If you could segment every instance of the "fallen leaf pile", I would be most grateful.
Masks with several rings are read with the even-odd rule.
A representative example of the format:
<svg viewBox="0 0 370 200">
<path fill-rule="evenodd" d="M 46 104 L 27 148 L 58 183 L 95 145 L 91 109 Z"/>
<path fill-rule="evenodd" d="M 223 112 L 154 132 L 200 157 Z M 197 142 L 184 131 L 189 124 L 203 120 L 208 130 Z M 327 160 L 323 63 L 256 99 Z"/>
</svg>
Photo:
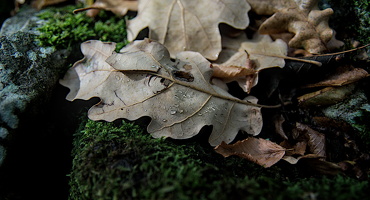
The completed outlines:
<svg viewBox="0 0 370 200">
<path fill-rule="evenodd" d="M 299 74 L 318 69 L 323 69 L 340 58 L 343 53 L 320 55 L 330 51 L 343 44 L 335 39 L 335 31 L 328 26 L 329 17 L 334 11 L 330 9 L 319 10 L 317 0 L 302 1 L 290 0 L 206 0 L 202 1 L 190 0 L 156 0 L 122 1 L 100 0 L 84 9 L 106 9 L 120 16 L 125 15 L 128 10 L 137 11 L 136 17 L 128 21 L 128 39 L 133 42 L 115 53 L 115 43 L 106 43 L 99 41 L 87 41 L 81 45 L 81 50 L 85 57 L 70 68 L 60 83 L 70 89 L 67 99 L 71 101 L 78 99 L 88 100 L 93 97 L 99 97 L 102 101 L 91 108 L 88 115 L 90 119 L 112 121 L 120 118 L 135 120 L 146 116 L 151 118 L 147 131 L 155 137 L 170 137 L 176 139 L 186 139 L 197 135 L 204 126 L 213 126 L 208 142 L 215 147 L 215 151 L 226 157 L 233 155 L 240 156 L 265 167 L 269 167 L 281 160 L 294 164 L 304 162 L 322 173 L 333 174 L 340 172 L 341 166 L 336 162 L 328 162 L 327 133 L 323 133 L 310 123 L 306 124 L 300 120 L 287 117 L 284 113 L 286 108 L 277 110 L 271 122 L 275 127 L 275 133 L 270 133 L 273 140 L 250 137 L 230 145 L 238 134 L 244 132 L 256 137 L 260 133 L 263 127 L 261 108 L 279 108 L 293 102 L 298 110 L 306 107 L 331 105 L 342 100 L 353 91 L 357 82 L 369 75 L 366 70 L 352 66 L 336 67 L 325 78 L 316 73 L 314 82 L 308 83 L 303 81 L 289 85 L 290 91 L 280 92 L 280 82 L 297 78 Z M 277 102 L 281 105 L 260 105 L 256 96 L 257 92 L 270 94 L 258 100 L 265 102 Z M 263 82 L 259 81 L 261 73 L 273 69 L 279 74 L 273 74 Z M 288 52 L 302 52 L 311 56 L 302 58 L 288 57 Z M 248 18 L 251 11 L 258 15 L 268 16 L 266 20 Z M 147 28 L 149 33 L 144 40 L 134 40 Z M 230 87 L 231 82 L 237 82 L 240 88 Z M 241 89 L 237 95 L 232 94 L 232 90 Z M 256 27 L 248 27 L 251 20 Z M 273 93 L 275 99 L 269 100 Z"/>
</svg>

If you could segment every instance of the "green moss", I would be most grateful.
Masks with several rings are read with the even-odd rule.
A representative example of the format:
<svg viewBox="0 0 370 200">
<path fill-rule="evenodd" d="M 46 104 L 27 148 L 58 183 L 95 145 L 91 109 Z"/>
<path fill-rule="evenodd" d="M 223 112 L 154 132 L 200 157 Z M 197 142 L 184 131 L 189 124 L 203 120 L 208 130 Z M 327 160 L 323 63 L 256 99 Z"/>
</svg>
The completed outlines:
<svg viewBox="0 0 370 200">
<path fill-rule="evenodd" d="M 143 131 L 139 126 L 124 122 L 120 125 L 113 125 L 112 123 L 88 121 L 75 135 L 73 155 L 74 157 L 70 183 L 71 188 L 70 199 L 82 200 L 87 199 L 101 200 L 110 199 L 311 199 L 312 195 L 320 199 L 362 199 L 367 197 L 365 193 L 369 188 L 368 181 L 359 181 L 349 178 L 340 176 L 334 177 L 314 177 L 304 176 L 293 166 L 282 163 L 267 169 L 263 168 L 238 157 L 225 158 L 215 153 L 209 145 L 203 145 L 194 141 L 177 141 L 161 139 L 155 139 Z"/>
<path fill-rule="evenodd" d="M 323 0 L 323 7 L 331 7 L 334 11 L 334 15 L 330 19 L 330 26 L 334 28 L 337 32 L 339 36 L 339 39 L 351 38 L 359 41 L 363 44 L 367 44 L 370 43 L 370 4 L 369 0 Z"/>
<path fill-rule="evenodd" d="M 126 36 L 126 26 L 124 18 L 120 18 L 104 11 L 100 12 L 99 16 L 94 19 L 87 17 L 85 13 L 72 14 L 72 11 L 78 7 L 75 6 L 68 6 L 60 8 L 50 8 L 39 13 L 38 17 L 44 20 L 46 20 L 43 26 L 38 29 L 41 33 L 37 38 L 42 46 L 53 46 L 59 49 L 65 49 L 88 40 L 94 39 L 109 42 L 117 42 L 117 48 L 121 48 L 127 43 Z"/>
</svg>

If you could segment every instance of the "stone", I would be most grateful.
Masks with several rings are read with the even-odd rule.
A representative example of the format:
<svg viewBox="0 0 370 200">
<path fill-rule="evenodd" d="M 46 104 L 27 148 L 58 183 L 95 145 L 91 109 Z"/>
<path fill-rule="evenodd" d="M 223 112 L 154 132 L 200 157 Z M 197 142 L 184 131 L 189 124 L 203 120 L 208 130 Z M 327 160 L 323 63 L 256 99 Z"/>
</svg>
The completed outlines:
<svg viewBox="0 0 370 200">
<path fill-rule="evenodd" d="M 66 67 L 67 58 L 70 54 L 70 50 L 57 50 L 52 47 L 42 47 L 38 45 L 36 38 L 39 33 L 36 29 L 41 26 L 44 21 L 39 19 L 36 15 L 38 11 L 27 7 L 26 9 L 13 17 L 6 20 L 3 25 L 0 31 L 0 167 L 4 160 L 7 148 L 5 144 L 9 144 L 9 135 L 16 134 L 19 127 L 22 123 L 22 120 L 27 120 L 27 117 L 36 116 L 38 112 L 49 99 L 52 91 L 65 71 Z"/>
<path fill-rule="evenodd" d="M 338 120 L 347 122 L 349 124 L 354 128 L 357 129 L 356 123 L 357 125 L 356 118 L 363 116 L 362 115 L 362 110 L 364 109 L 360 109 L 364 106 L 368 106 L 368 100 L 363 90 L 359 89 L 355 92 L 348 98 L 346 100 L 331 106 L 324 108 L 323 111 L 324 115 L 330 118 Z"/>
</svg>

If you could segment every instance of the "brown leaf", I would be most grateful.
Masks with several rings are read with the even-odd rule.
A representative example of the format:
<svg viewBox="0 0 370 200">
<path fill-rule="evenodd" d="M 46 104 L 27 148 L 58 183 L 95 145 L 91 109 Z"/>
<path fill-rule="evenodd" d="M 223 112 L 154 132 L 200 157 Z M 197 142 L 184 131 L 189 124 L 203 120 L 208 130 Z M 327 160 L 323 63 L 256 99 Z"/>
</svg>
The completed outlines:
<svg viewBox="0 0 370 200">
<path fill-rule="evenodd" d="M 238 29 L 245 29 L 249 24 L 248 12 L 250 8 L 249 4 L 244 0 L 222 0 L 224 1 L 208 0 L 197 1 L 195 0 L 140 0 L 139 4 L 137 17 L 129 21 L 128 26 L 128 37 L 129 41 L 133 41 L 137 36 L 140 31 L 147 27 L 149 28 L 149 38 L 158 41 L 168 48 L 172 58 L 179 52 L 186 51 L 195 51 L 200 53 L 205 57 L 212 60 L 216 60 L 221 50 L 221 37 L 218 27 L 221 22 L 229 25 Z"/>
<path fill-rule="evenodd" d="M 284 140 L 281 144 L 280 142 L 280 146 L 284 147 L 286 150 L 286 154 L 284 155 L 288 156 L 295 155 L 299 155 L 303 156 L 304 155 L 306 151 L 307 143 L 306 141 L 299 141 L 292 145 L 286 140 Z"/>
<path fill-rule="evenodd" d="M 314 130 L 308 126 L 297 122 L 296 125 L 296 129 L 301 133 L 299 134 L 305 135 L 308 140 L 307 143 L 311 153 L 315 154 L 321 157 L 325 157 L 326 155 L 325 135 Z"/>
<path fill-rule="evenodd" d="M 267 140 L 259 138 L 253 138 L 251 137 L 244 140 L 239 141 L 234 144 L 229 145 L 223 142 L 219 145 L 215 147 L 215 151 L 220 154 L 226 157 L 233 155 L 236 155 L 249 160 L 262 166 L 266 168 L 271 166 L 278 162 L 285 154 L 285 149 L 277 144 Z"/>
<path fill-rule="evenodd" d="M 112 43 L 103 43 L 99 41 L 90 41 L 82 44 L 81 48 L 85 58 L 74 65 L 60 82 L 71 90 L 67 97 L 68 100 L 81 99 L 88 99 L 94 97 L 101 97 L 101 102 L 90 109 L 88 115 L 90 119 L 111 121 L 121 118 L 135 120 L 146 115 L 152 119 L 147 129 L 154 137 L 169 137 L 177 139 L 183 139 L 192 137 L 198 133 L 203 126 L 212 125 L 213 129 L 209 141 L 214 147 L 224 141 L 230 143 L 241 130 L 256 136 L 261 130 L 263 122 L 260 107 L 256 107 L 257 98 L 249 96 L 243 100 L 238 99 L 216 86 L 210 84 L 212 72 L 209 62 L 197 52 L 183 52 L 178 54 L 176 60 L 172 61 L 167 50 L 162 44 L 147 39 L 142 41 L 136 41 L 125 47 L 118 53 L 113 53 L 116 46 Z"/>
<path fill-rule="evenodd" d="M 339 87 L 327 87 L 318 91 L 317 91 L 300 96 L 298 99 L 300 106 L 323 106 L 335 104 L 347 98 L 352 93 L 355 88 L 355 83 L 351 83 L 353 84 L 346 85 Z"/>
<path fill-rule="evenodd" d="M 339 68 L 341 69 L 336 71 L 338 72 L 332 74 L 324 80 L 316 83 L 311 84 L 304 86 L 305 88 L 320 87 L 327 86 L 325 87 L 332 86 L 341 86 L 356 82 L 360 80 L 369 76 L 368 72 L 365 70 L 361 68 L 355 68 L 348 66 L 344 66 L 346 67 Z"/>
<path fill-rule="evenodd" d="M 283 123 L 285 122 L 285 118 L 281 115 L 275 115 L 273 119 L 275 128 L 275 132 L 279 134 L 284 140 L 288 140 L 288 138 L 285 133 L 283 127 Z"/>
<path fill-rule="evenodd" d="M 299 1 L 293 0 L 247 0 L 250 4 L 252 8 L 257 14 L 264 15 L 274 14 L 260 25 L 259 32 L 262 34 L 270 34 L 286 32 L 294 33 L 295 35 L 289 42 L 289 46 L 293 48 L 302 48 L 302 47 L 311 53 L 318 54 L 322 53 L 328 50 L 329 46 L 337 48 L 339 46 L 343 45 L 343 43 L 338 41 L 334 38 L 335 35 L 333 30 L 328 25 L 329 16 L 333 14 L 333 10 L 330 8 L 323 10 L 319 10 L 317 4 L 318 0 Z"/>
<path fill-rule="evenodd" d="M 308 155 L 300 156 L 296 158 L 292 156 L 284 156 L 282 159 L 290 163 L 291 164 L 296 164 L 299 162 L 304 162 L 304 166 L 305 166 L 322 174 L 331 175 L 336 175 L 342 172 L 341 168 L 338 164 L 322 160 L 322 157 L 315 154 L 306 154 Z"/>
<path fill-rule="evenodd" d="M 250 60 L 248 54 L 246 54 L 246 60 L 245 65 L 241 66 L 237 66 L 226 63 L 222 64 L 223 65 L 215 64 L 211 65 L 211 68 L 213 68 L 213 75 L 211 76 L 218 78 L 232 78 L 234 79 L 247 76 L 253 75 L 257 72 L 254 69 L 253 63 Z"/>
</svg>

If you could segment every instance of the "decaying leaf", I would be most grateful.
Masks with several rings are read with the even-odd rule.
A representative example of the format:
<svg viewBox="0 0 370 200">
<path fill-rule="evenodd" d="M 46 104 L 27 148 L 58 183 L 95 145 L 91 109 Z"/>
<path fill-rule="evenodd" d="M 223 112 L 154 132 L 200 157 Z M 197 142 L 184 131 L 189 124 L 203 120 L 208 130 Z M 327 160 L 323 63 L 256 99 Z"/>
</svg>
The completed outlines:
<svg viewBox="0 0 370 200">
<path fill-rule="evenodd" d="M 275 128 L 275 132 L 279 135 L 285 140 L 288 140 L 288 138 L 283 129 L 283 123 L 285 122 L 285 118 L 280 114 L 281 115 L 277 115 L 273 117 L 274 124 Z"/>
<path fill-rule="evenodd" d="M 301 106 L 331 105 L 340 102 L 346 98 L 352 93 L 356 86 L 356 82 L 369 76 L 368 72 L 361 68 L 354 68 L 351 66 L 344 66 L 336 69 L 336 71 L 331 74 L 323 80 L 316 83 L 311 84 L 304 86 L 305 88 L 320 87 L 327 86 L 320 90 L 303 95 L 297 98 Z"/>
<path fill-rule="evenodd" d="M 244 140 L 239 141 L 234 144 L 229 145 L 223 142 L 219 145 L 215 147 L 215 151 L 220 154 L 226 157 L 233 155 L 236 155 L 242 157 L 260 165 L 267 168 L 273 165 L 279 161 L 283 157 L 285 153 L 285 149 L 277 144 L 268 140 L 257 138 L 250 137 Z"/>
<path fill-rule="evenodd" d="M 295 131 L 300 132 L 295 134 L 300 135 L 304 135 L 307 139 L 307 143 L 311 153 L 312 153 L 321 157 L 325 157 L 326 155 L 325 135 L 314 130 L 308 126 L 304 124 L 300 123 L 297 122 Z"/>
<path fill-rule="evenodd" d="M 140 0 L 138 8 L 138 16 L 128 22 L 128 37 L 129 41 L 133 41 L 141 30 L 147 27 L 149 28 L 149 38 L 157 41 L 163 44 L 170 52 L 172 58 L 179 52 L 190 50 L 198 52 L 208 59 L 216 60 L 221 50 L 221 38 L 218 27 L 220 23 L 226 23 L 238 29 L 245 29 L 249 24 L 248 12 L 250 8 L 249 4 L 244 0 L 224 0 L 220 1 L 214 0 L 205 0 L 201 1 L 193 0 Z"/>
<path fill-rule="evenodd" d="M 280 146 L 284 147 L 286 149 L 286 153 L 285 156 L 298 155 L 303 156 L 306 152 L 307 142 L 305 141 L 299 141 L 292 145 L 286 140 L 284 140 L 281 144 L 280 142 Z"/>
<path fill-rule="evenodd" d="M 279 39 L 274 41 L 267 35 L 262 35 L 258 34 L 254 35 L 253 39 L 248 40 L 245 34 L 243 34 L 236 38 L 223 37 L 222 43 L 223 47 L 223 50 L 220 54 L 219 58 L 214 65 L 220 69 L 225 71 L 229 70 L 230 66 L 238 66 L 255 73 L 249 74 L 245 76 L 230 74 L 230 76 L 218 77 L 223 79 L 226 82 L 237 81 L 242 89 L 249 94 L 251 88 L 256 85 L 258 80 L 257 73 L 264 69 L 274 67 L 284 67 L 285 63 L 284 58 L 287 54 L 287 47 L 286 43 Z"/>
<path fill-rule="evenodd" d="M 97 1 L 88 7 L 80 10 L 87 10 L 88 8 L 87 14 L 88 16 L 93 17 L 97 15 L 100 9 L 110 11 L 119 16 L 123 16 L 126 15 L 129 10 L 132 11 L 137 11 L 138 7 L 138 1 L 136 0 L 97 0 Z"/>
<path fill-rule="evenodd" d="M 209 141 L 214 147 L 224 141 L 228 143 L 232 141 L 240 130 L 256 136 L 262 129 L 262 119 L 260 107 L 256 107 L 257 98 L 250 96 L 243 100 L 235 98 L 220 88 L 210 84 L 212 70 L 208 61 L 198 53 L 192 52 L 183 52 L 178 54 L 175 61 L 171 61 L 169 53 L 165 47 L 159 43 L 147 39 L 142 41 L 136 41 L 125 47 L 118 53 L 112 53 L 115 47 L 114 43 L 103 43 L 99 41 L 90 41 L 82 44 L 81 48 L 85 58 L 74 65 L 60 82 L 71 90 L 67 97 L 68 100 L 81 99 L 88 99 L 94 97 L 101 97 L 101 102 L 90 109 L 88 116 L 94 120 L 101 120 L 112 121 L 119 118 L 125 118 L 129 120 L 135 120 L 146 115 L 152 119 L 147 129 L 154 137 L 169 137 L 177 139 L 189 138 L 195 135 L 206 125 L 212 125 L 213 129 Z"/>
<path fill-rule="evenodd" d="M 327 86 L 325 87 L 334 86 L 341 86 L 353 83 L 369 76 L 368 72 L 365 70 L 361 68 L 354 68 L 350 66 L 343 66 L 345 67 L 338 68 L 337 72 L 332 74 L 324 80 L 322 81 L 304 86 L 305 88 L 320 87 Z"/>
<path fill-rule="evenodd" d="M 295 34 L 293 38 L 289 42 L 289 46 L 293 48 L 302 48 L 302 47 L 311 53 L 318 54 L 328 51 L 329 48 L 337 47 L 343 45 L 343 43 L 338 41 L 334 38 L 335 34 L 333 30 L 329 27 L 328 22 L 329 16 L 333 14 L 333 10 L 329 8 L 320 11 L 317 5 L 318 0 L 299 1 L 295 0 L 246 0 L 250 3 L 252 10 L 261 15 L 273 15 L 261 24 L 259 31 L 262 34 L 271 34 L 285 32 L 289 32 Z"/>
</svg>

